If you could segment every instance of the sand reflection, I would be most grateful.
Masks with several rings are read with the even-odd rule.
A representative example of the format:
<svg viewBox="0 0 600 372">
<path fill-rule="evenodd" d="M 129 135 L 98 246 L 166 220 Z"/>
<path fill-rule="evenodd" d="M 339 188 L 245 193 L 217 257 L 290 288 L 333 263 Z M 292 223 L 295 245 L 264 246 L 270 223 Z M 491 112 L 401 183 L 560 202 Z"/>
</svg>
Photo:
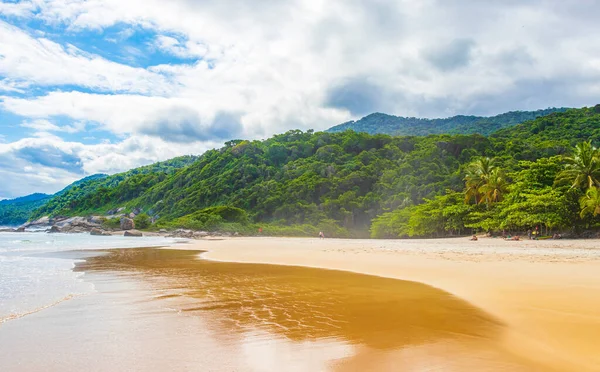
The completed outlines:
<svg viewBox="0 0 600 372">
<path fill-rule="evenodd" d="M 422 352 L 423 348 L 433 345 L 433 349 L 446 349 L 465 344 L 489 345 L 495 343 L 502 331 L 502 325 L 490 316 L 466 302 L 438 289 L 418 283 L 336 271 L 274 265 L 223 263 L 197 259 L 199 251 L 159 249 L 126 249 L 122 250 L 108 250 L 106 254 L 87 259 L 75 269 L 79 271 L 117 272 L 121 275 L 136 276 L 151 284 L 158 294 L 154 300 L 175 303 L 179 311 L 187 315 L 207 317 L 220 334 L 242 335 L 257 331 L 298 342 L 329 340 L 341 341 L 375 353 L 403 350 L 417 350 L 427 357 L 429 351 Z M 350 370 L 351 363 L 346 361 L 340 365 Z M 366 352 L 354 361 L 363 363 Z"/>
</svg>

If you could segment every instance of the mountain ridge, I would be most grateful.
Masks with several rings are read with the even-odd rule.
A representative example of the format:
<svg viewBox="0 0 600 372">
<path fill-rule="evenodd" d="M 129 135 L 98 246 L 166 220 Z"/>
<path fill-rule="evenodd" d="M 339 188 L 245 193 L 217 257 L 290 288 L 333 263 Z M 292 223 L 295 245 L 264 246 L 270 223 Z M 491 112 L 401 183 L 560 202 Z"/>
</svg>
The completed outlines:
<svg viewBox="0 0 600 372">
<path fill-rule="evenodd" d="M 326 130 L 328 132 L 340 132 L 346 130 L 353 130 L 373 134 L 404 135 L 456 134 L 473 134 L 478 133 L 487 136 L 501 129 L 513 126 L 528 120 L 558 112 L 564 112 L 569 108 L 550 108 L 531 111 L 511 111 L 492 116 L 457 115 L 446 118 L 427 119 L 423 118 L 396 116 L 378 112 L 370 114 L 356 121 L 350 121 L 337 125 Z"/>
</svg>

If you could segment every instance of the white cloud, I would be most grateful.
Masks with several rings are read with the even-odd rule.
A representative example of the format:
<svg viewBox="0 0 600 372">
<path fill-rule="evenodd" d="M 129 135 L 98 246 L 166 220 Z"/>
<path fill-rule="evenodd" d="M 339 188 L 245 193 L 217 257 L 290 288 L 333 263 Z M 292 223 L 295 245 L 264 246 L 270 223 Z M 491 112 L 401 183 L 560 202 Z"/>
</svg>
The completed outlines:
<svg viewBox="0 0 600 372">
<path fill-rule="evenodd" d="M 61 189 L 67 184 L 88 175 L 99 173 L 116 173 L 152 163 L 169 159 L 181 155 L 201 153 L 211 148 L 218 147 L 219 143 L 214 142 L 179 144 L 175 147 L 170 143 L 148 136 L 133 136 L 114 144 L 106 143 L 91 145 L 65 141 L 58 137 L 46 133 L 44 137 L 26 138 L 10 143 L 0 143 L 0 178 L 7 180 L 18 180 L 18 182 L 4 182 L 0 184 L 0 195 L 11 198 L 35 192 L 43 192 L 52 193 Z"/>
<path fill-rule="evenodd" d="M 201 43 L 188 41 L 183 43 L 174 37 L 163 35 L 158 35 L 155 40 L 154 46 L 162 51 L 181 58 L 186 58 L 203 57 L 208 54 L 208 49 L 205 45 Z"/>
<path fill-rule="evenodd" d="M 0 3 L 0 14 L 5 16 L 22 17 L 30 17 L 37 8 L 34 2 L 23 1 L 23 2 L 12 3 L 8 3 L 4 2 Z"/>
<path fill-rule="evenodd" d="M 35 119 L 37 120 L 23 122 L 20 126 L 26 128 L 33 129 L 40 132 L 56 132 L 77 133 L 85 130 L 85 122 L 82 121 L 73 123 L 73 125 L 67 125 L 59 126 L 45 119 Z"/>
<path fill-rule="evenodd" d="M 13 82 L 25 82 L 32 85 L 47 86 L 68 84 L 102 91 L 117 92 L 129 92 L 162 95 L 172 92 L 176 87 L 165 77 L 157 73 L 140 68 L 136 68 L 113 62 L 81 50 L 72 45 L 61 45 L 44 38 L 36 38 L 16 27 L 0 20 L 0 75 L 5 76 Z M 6 85 L 2 84 L 0 88 Z"/>
<path fill-rule="evenodd" d="M 171 0 L 34 0 L 3 4 L 0 13 L 13 17 L 33 18 L 53 26 L 67 27 L 67 33 L 98 31 L 116 25 L 127 27 L 121 38 L 131 38 L 133 30 L 147 29 L 156 33 L 151 46 L 175 57 L 197 59 L 194 63 L 135 68 L 113 62 L 68 45 L 62 45 L 0 21 L 0 92 L 0 109 L 25 117 L 28 128 L 42 131 L 37 139 L 64 144 L 56 135 L 73 127 L 56 125 L 57 118 L 95 124 L 125 139 L 117 144 L 98 144 L 94 155 L 83 156 L 91 147 L 76 147 L 83 172 L 112 168 L 106 165 L 132 166 L 156 159 L 156 155 L 143 156 L 146 147 L 151 155 L 160 148 L 168 157 L 185 153 L 188 140 L 197 151 L 231 137 L 262 138 L 293 128 L 323 129 L 376 110 L 403 116 L 437 117 L 458 114 L 494 114 L 510 110 L 597 104 L 600 86 L 600 40 L 595 36 L 600 30 L 597 20 L 600 4 L 552 0 L 543 2 L 536 0 L 498 2 L 425 0 L 421 1 L 261 0 Z M 20 94 L 41 86 L 51 90 L 45 95 Z M 137 147 L 128 158 L 119 151 L 135 142 Z M 53 90 L 52 86 L 67 84 L 77 86 L 73 91 Z"/>
</svg>

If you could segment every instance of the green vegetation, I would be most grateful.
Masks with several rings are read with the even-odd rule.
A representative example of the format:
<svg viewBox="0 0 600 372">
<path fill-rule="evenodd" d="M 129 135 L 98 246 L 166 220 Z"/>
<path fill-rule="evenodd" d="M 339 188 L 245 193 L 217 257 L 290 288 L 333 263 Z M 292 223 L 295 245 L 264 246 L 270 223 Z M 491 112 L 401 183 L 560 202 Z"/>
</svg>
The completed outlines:
<svg viewBox="0 0 600 372">
<path fill-rule="evenodd" d="M 557 112 L 564 112 L 568 108 L 549 108 L 535 111 L 517 111 L 505 113 L 491 117 L 467 116 L 462 115 L 441 119 L 426 119 L 411 117 L 400 117 L 379 113 L 373 113 L 359 120 L 345 123 L 330 128 L 328 132 L 342 132 L 346 130 L 352 130 L 372 134 L 405 135 L 414 135 L 423 136 L 433 134 L 476 134 L 489 135 L 501 129 L 513 126 L 531 120 Z"/>
<path fill-rule="evenodd" d="M 28 220 L 32 212 L 47 203 L 51 196 L 49 195 L 38 193 L 10 200 L 0 200 L 0 225 L 11 226 L 21 225 Z"/>
<path fill-rule="evenodd" d="M 134 218 L 135 227 L 138 229 L 146 229 L 150 227 L 152 223 L 150 216 L 149 215 L 145 213 L 141 213 Z"/>
<path fill-rule="evenodd" d="M 105 212 L 112 208 L 118 207 L 120 203 L 130 200 L 140 195 L 152 186 L 163 180 L 178 170 L 187 166 L 198 158 L 194 156 L 182 156 L 167 161 L 133 169 L 129 171 L 109 176 L 101 174 L 87 177 L 73 184 L 56 194 L 42 207 L 34 211 L 29 219 L 35 219 L 47 215 L 55 216 L 60 215 L 67 216 L 84 215 L 99 212 Z"/>
<path fill-rule="evenodd" d="M 83 184 L 71 192 L 54 199 L 33 215 L 82 214 L 103 213 L 122 206 L 127 211 L 140 209 L 157 222 L 151 228 L 182 228 L 225 231 L 267 235 L 314 236 L 321 230 L 329 236 L 393 238 L 398 237 L 433 237 L 465 234 L 474 231 L 509 231 L 522 232 L 538 226 L 546 231 L 592 228 L 598 224 L 600 167 L 599 152 L 591 145 L 600 141 L 600 105 L 590 108 L 570 109 L 562 113 L 555 113 L 499 131 L 487 137 L 478 134 L 393 137 L 348 131 L 339 133 L 290 131 L 263 141 L 229 140 L 222 149 L 210 150 L 198 158 L 190 158 L 165 172 L 164 163 L 93 181 L 94 185 Z"/>
</svg>

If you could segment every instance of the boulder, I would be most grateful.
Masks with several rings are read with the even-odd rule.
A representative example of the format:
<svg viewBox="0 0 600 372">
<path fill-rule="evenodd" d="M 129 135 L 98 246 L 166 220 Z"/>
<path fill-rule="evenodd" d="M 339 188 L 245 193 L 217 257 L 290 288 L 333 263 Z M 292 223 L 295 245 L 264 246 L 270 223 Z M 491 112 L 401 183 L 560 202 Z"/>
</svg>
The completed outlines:
<svg viewBox="0 0 600 372">
<path fill-rule="evenodd" d="M 15 232 L 25 232 L 25 227 L 20 227 L 16 229 Z"/>
<path fill-rule="evenodd" d="M 125 211 L 126 208 L 125 207 L 121 207 L 117 209 L 116 208 L 116 213 L 123 213 L 121 212 Z"/>
<path fill-rule="evenodd" d="M 138 215 L 142 213 L 143 209 L 138 207 L 137 207 L 133 209 L 132 212 L 133 213 L 136 215 Z"/>
<path fill-rule="evenodd" d="M 104 231 L 98 228 L 92 228 L 90 232 L 90 235 L 96 236 L 100 236 L 104 235 Z"/>
<path fill-rule="evenodd" d="M 88 222 L 91 224 L 97 225 L 101 225 L 105 222 L 106 218 L 102 216 L 91 216 L 89 217 L 88 218 Z"/>
<path fill-rule="evenodd" d="M 61 231 L 61 230 L 58 226 L 54 225 L 46 232 L 51 233 L 60 233 Z"/>
<path fill-rule="evenodd" d="M 132 212 L 129 214 L 129 218 L 133 219 L 134 218 L 136 217 L 136 214 Z"/>
<path fill-rule="evenodd" d="M 51 225 L 51 221 L 49 217 L 50 216 L 44 216 L 34 221 L 28 222 L 22 226 L 24 227 L 43 226 L 47 226 Z"/>
<path fill-rule="evenodd" d="M 169 232 L 165 229 L 161 229 L 160 228 L 159 233 L 164 234 Z"/>
<path fill-rule="evenodd" d="M 126 217 L 122 217 L 120 221 L 120 226 L 121 230 L 130 230 L 135 229 L 135 225 L 134 220 Z"/>
<path fill-rule="evenodd" d="M 61 232 L 70 233 L 87 232 L 94 228 L 101 228 L 101 218 L 72 217 L 69 218 L 57 218 L 53 226 L 57 226 Z"/>
<path fill-rule="evenodd" d="M 136 230 L 128 230 L 124 232 L 124 236 L 129 237 L 142 237 L 143 235 L 144 234 L 140 231 Z"/>
</svg>

